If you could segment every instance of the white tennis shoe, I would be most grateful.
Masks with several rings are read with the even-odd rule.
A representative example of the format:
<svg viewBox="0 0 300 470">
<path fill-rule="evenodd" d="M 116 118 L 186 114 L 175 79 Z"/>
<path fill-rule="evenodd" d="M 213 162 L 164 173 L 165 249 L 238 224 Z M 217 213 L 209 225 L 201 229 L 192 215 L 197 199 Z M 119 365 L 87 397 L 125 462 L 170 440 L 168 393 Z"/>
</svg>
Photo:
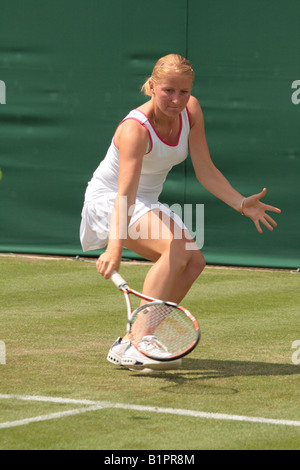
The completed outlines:
<svg viewBox="0 0 300 470">
<path fill-rule="evenodd" d="M 122 357 L 121 364 L 123 366 L 133 370 L 144 370 L 149 369 L 159 371 L 163 371 L 167 370 L 178 369 L 182 363 L 181 359 L 170 361 L 164 361 L 154 360 L 139 352 L 134 346 L 129 346 L 124 352 Z M 156 336 L 152 335 L 144 336 L 140 342 L 140 343 L 145 351 L 154 354 L 158 357 L 166 358 L 170 355 L 165 346 L 157 340 Z"/>
<path fill-rule="evenodd" d="M 164 362 L 151 359 L 141 353 L 133 346 L 131 344 L 129 340 L 122 341 L 120 336 L 111 347 L 107 356 L 107 360 L 113 364 L 123 366 L 131 370 L 147 372 L 163 371 L 175 369 L 179 368 L 182 362 L 182 359 Z M 166 347 L 159 342 L 155 336 L 149 336 L 151 335 L 143 337 L 142 341 L 144 342 L 143 346 L 146 350 L 154 352 L 162 357 L 166 357 L 169 354 Z"/>
<path fill-rule="evenodd" d="M 107 360 L 112 363 L 116 365 L 121 365 L 122 358 L 126 350 L 126 349 L 130 347 L 130 341 L 128 340 L 122 341 L 122 337 L 119 337 L 111 347 L 107 356 Z"/>
</svg>

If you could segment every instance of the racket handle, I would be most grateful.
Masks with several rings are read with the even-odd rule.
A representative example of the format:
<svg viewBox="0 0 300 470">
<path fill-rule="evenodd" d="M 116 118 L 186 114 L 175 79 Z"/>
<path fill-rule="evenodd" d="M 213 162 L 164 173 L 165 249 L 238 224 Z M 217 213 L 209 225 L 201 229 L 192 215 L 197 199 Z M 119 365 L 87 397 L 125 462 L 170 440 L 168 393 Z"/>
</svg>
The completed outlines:
<svg viewBox="0 0 300 470">
<path fill-rule="evenodd" d="M 120 289 L 120 288 L 128 285 L 127 283 L 117 271 L 113 271 L 113 272 L 110 279 L 111 279 L 114 284 Z"/>
</svg>

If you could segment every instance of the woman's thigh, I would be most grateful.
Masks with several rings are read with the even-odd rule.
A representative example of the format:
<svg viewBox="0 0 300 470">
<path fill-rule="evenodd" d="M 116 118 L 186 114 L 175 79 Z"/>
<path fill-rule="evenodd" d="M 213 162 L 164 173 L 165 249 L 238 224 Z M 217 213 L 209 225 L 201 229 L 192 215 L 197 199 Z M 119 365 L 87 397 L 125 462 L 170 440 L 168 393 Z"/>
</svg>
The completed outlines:
<svg viewBox="0 0 300 470">
<path fill-rule="evenodd" d="M 158 210 L 154 209 L 145 214 L 132 225 L 129 229 L 128 237 L 125 241 L 124 246 L 133 251 L 144 258 L 154 262 L 158 260 L 163 253 L 167 252 L 176 254 L 185 250 L 189 256 L 189 251 L 198 250 L 196 244 L 187 229 L 181 228 L 172 218 Z"/>
</svg>

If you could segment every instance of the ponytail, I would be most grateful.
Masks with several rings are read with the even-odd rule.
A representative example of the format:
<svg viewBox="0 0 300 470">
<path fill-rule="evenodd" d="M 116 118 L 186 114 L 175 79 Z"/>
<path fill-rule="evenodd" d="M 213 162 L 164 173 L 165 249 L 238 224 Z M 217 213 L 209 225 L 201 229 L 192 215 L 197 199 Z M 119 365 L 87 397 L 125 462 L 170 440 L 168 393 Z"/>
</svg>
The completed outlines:
<svg viewBox="0 0 300 470">
<path fill-rule="evenodd" d="M 151 89 L 150 90 L 150 85 L 149 83 L 152 77 L 149 77 L 146 81 L 141 88 L 141 92 L 146 96 L 152 96 Z"/>
</svg>

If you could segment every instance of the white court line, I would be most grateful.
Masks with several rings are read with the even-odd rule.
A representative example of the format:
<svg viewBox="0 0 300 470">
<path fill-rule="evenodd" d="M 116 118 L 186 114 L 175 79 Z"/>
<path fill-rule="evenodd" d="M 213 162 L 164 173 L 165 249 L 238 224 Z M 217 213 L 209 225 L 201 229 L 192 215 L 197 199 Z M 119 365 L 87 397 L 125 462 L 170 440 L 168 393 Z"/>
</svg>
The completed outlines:
<svg viewBox="0 0 300 470">
<path fill-rule="evenodd" d="M 97 411 L 104 408 L 102 406 L 89 406 L 91 407 L 81 408 L 75 409 L 62 412 L 58 412 L 45 415 L 38 416 L 10 422 L 0 423 L 0 430 L 14 427 L 26 425 L 35 422 L 39 422 L 62 418 L 67 416 L 71 416 L 80 414 L 93 411 Z"/>
<path fill-rule="evenodd" d="M 52 417 L 47 419 L 56 419 L 64 416 L 92 411 L 97 411 L 106 408 L 110 408 L 157 413 L 194 417 L 195 418 L 222 420 L 226 420 L 262 424 L 268 424 L 286 426 L 300 427 L 300 421 L 255 417 L 217 413 L 204 412 L 191 410 L 156 407 L 109 402 L 105 401 L 81 400 L 56 397 L 37 396 L 8 394 L 0 394 L 0 400 L 4 399 L 30 401 L 34 401 L 50 403 L 65 404 L 76 404 L 88 407 L 69 411 L 36 417 L 9 423 L 0 423 L 0 429 L 6 427 L 12 427 L 12 423 L 22 423 L 16 425 L 28 424 L 31 422 L 44 420 L 50 416 Z"/>
</svg>

